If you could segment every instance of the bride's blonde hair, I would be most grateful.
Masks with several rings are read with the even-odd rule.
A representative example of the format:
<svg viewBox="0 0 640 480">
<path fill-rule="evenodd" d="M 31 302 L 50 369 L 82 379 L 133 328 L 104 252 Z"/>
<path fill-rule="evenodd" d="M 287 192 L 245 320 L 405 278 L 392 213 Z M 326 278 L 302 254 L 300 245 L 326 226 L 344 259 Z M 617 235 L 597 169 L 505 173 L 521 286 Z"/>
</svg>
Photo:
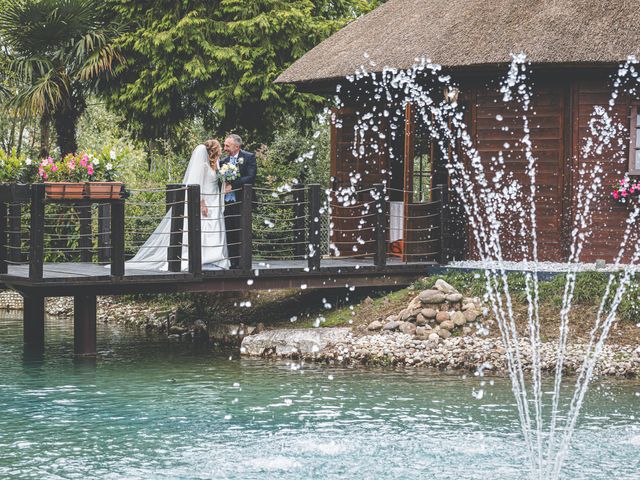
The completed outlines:
<svg viewBox="0 0 640 480">
<path fill-rule="evenodd" d="M 215 169 L 217 166 L 217 161 L 221 154 L 222 150 L 220 143 L 214 139 L 210 139 L 203 142 L 207 150 L 210 165 Z"/>
</svg>

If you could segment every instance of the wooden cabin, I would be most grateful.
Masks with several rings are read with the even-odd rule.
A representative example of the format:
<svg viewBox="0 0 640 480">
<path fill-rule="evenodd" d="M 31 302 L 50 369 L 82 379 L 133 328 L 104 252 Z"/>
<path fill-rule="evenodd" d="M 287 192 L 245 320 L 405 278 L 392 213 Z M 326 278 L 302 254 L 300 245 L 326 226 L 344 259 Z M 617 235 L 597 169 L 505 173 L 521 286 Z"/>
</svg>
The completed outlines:
<svg viewBox="0 0 640 480">
<path fill-rule="evenodd" d="M 598 161 L 603 165 L 603 186 L 592 204 L 594 210 L 592 227 L 581 256 L 581 261 L 614 260 L 630 209 L 611 200 L 611 186 L 626 174 L 640 175 L 640 115 L 637 96 L 620 94 L 615 102 L 614 115 L 626 127 L 624 155 L 613 155 L 610 149 L 583 159 L 581 154 L 594 106 L 607 106 L 612 90 L 612 76 L 629 55 L 640 55 L 640 9 L 636 3 L 623 0 L 564 0 L 560 2 L 548 0 L 449 0 L 388 0 L 385 4 L 343 28 L 300 58 L 276 80 L 295 85 L 299 91 L 339 96 L 343 106 L 335 110 L 336 124 L 332 127 L 331 169 L 335 190 L 349 185 L 354 174 L 359 174 L 358 190 L 365 192 L 353 207 L 366 205 L 366 191 L 384 181 L 389 189 L 389 220 L 387 234 L 389 249 L 408 261 L 430 255 L 431 232 L 435 227 L 428 220 L 445 196 L 447 212 L 447 259 L 474 259 L 478 256 L 469 223 L 465 220 L 451 188 L 440 190 L 439 185 L 451 186 L 452 179 L 444 165 L 447 161 L 434 149 L 427 128 L 412 113 L 411 105 L 406 105 L 392 132 L 390 125 L 379 125 L 387 140 L 364 155 L 353 155 L 354 126 L 363 97 L 344 79 L 361 68 L 378 73 L 385 67 L 410 68 L 421 56 L 443 66 L 443 73 L 450 74 L 459 87 L 458 103 L 463 107 L 472 140 L 487 167 L 505 144 L 523 135 L 517 112 L 505 109 L 497 92 L 499 80 L 506 74 L 511 54 L 524 52 L 531 64 L 533 94 L 531 125 L 533 151 L 538 163 L 536 203 L 539 259 L 547 261 L 563 261 L 569 257 L 571 233 L 579 204 L 576 194 L 583 170 L 591 171 Z M 335 202 L 332 211 L 334 228 L 332 240 L 344 242 L 341 251 L 350 251 L 357 238 L 351 233 L 357 225 L 349 219 L 349 209 Z M 517 261 L 521 255 L 515 228 L 500 236 L 504 258 Z M 505 168 L 518 177 L 525 161 L 522 151 L 505 152 Z M 518 221 L 518 212 L 508 210 L 506 221 L 514 226 Z M 380 142 L 377 135 L 370 140 L 373 145 Z"/>
</svg>

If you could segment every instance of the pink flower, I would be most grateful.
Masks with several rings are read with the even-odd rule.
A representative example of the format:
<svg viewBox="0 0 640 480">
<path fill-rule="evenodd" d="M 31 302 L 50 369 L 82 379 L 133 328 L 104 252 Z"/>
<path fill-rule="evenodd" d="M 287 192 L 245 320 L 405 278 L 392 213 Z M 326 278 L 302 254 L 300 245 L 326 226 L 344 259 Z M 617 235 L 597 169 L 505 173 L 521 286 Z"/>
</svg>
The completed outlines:
<svg viewBox="0 0 640 480">
<path fill-rule="evenodd" d="M 76 166 L 76 164 L 74 160 L 72 159 L 68 161 L 68 166 L 70 170 L 74 170 Z"/>
<path fill-rule="evenodd" d="M 621 192 L 621 196 L 624 197 L 628 196 L 627 195 L 627 191 L 626 190 L 622 190 Z"/>
<path fill-rule="evenodd" d="M 38 172 L 39 176 L 45 178 L 45 174 L 44 170 L 42 166 L 41 165 L 38 169 Z"/>
<path fill-rule="evenodd" d="M 87 172 L 89 175 L 93 175 L 94 173 L 94 169 L 92 165 L 89 165 L 87 168 Z"/>
<path fill-rule="evenodd" d="M 86 155 L 80 160 L 80 164 L 82 167 L 86 167 L 88 163 L 88 157 Z"/>
<path fill-rule="evenodd" d="M 59 167 L 57 165 L 53 164 L 51 168 L 52 171 L 54 172 L 58 171 Z"/>
<path fill-rule="evenodd" d="M 613 198 L 617 200 L 618 200 L 619 196 L 619 192 L 616 190 L 614 190 L 613 193 Z"/>
</svg>

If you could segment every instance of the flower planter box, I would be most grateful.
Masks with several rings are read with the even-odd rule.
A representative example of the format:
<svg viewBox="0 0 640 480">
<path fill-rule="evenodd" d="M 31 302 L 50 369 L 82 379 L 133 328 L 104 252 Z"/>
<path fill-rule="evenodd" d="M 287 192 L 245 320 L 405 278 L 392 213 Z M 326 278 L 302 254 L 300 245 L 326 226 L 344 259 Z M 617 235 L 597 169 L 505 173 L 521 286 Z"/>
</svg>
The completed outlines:
<svg viewBox="0 0 640 480">
<path fill-rule="evenodd" d="M 84 198 L 85 192 L 85 183 L 69 182 L 45 182 L 45 192 L 48 197 L 52 199 L 80 199 Z"/>
<path fill-rule="evenodd" d="M 116 199 L 121 198 L 122 194 L 123 182 L 86 182 L 86 193 L 88 198 L 93 199 Z"/>
</svg>

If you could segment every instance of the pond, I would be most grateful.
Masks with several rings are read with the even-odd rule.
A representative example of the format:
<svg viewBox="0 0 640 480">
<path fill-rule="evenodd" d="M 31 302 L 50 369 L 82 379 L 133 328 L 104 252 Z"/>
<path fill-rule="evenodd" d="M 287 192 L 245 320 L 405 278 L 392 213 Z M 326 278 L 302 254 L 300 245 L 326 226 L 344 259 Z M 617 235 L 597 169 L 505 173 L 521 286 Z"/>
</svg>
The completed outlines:
<svg viewBox="0 0 640 480">
<path fill-rule="evenodd" d="M 7 315 L 0 318 L 0 478 L 89 478 L 254 479 L 347 478 L 514 479 L 525 478 L 526 459 L 509 382 L 501 378 L 478 378 L 471 374 L 446 375 L 426 370 L 345 368 L 240 358 L 238 353 L 175 343 L 138 331 L 98 325 L 99 354 L 95 360 L 73 359 L 72 321 L 47 318 L 45 354 L 38 359 L 23 353 L 21 319 Z M 606 381 L 594 382 L 562 478 L 636 478 L 640 469 L 640 381 Z"/>
</svg>

